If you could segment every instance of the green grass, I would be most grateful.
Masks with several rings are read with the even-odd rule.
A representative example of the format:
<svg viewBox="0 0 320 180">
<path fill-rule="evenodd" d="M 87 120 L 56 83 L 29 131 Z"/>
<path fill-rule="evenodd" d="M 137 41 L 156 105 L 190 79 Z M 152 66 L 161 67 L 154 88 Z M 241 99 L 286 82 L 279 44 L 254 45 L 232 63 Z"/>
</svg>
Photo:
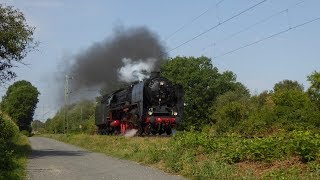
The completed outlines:
<svg viewBox="0 0 320 180">
<path fill-rule="evenodd" d="M 277 137 L 255 138 L 249 139 L 235 136 L 219 137 L 209 136 L 208 133 L 190 132 L 184 133 L 180 133 L 170 138 L 148 137 L 139 137 L 127 138 L 119 136 L 106 136 L 81 134 L 55 135 L 44 135 L 64 142 L 76 145 L 95 152 L 100 152 L 111 156 L 134 161 L 151 166 L 156 167 L 170 173 L 182 175 L 194 179 L 320 179 L 320 140 L 318 135 L 311 134 L 307 132 L 295 132 L 291 134 L 279 135 Z"/>
<path fill-rule="evenodd" d="M 8 146 L 6 150 L 10 153 L 6 155 L 9 155 L 5 158 L 8 158 L 10 162 L 7 162 L 5 169 L 0 169 L 0 179 L 9 180 L 16 180 L 25 179 L 26 175 L 27 157 L 28 155 L 31 151 L 31 147 L 29 141 L 27 137 L 23 135 L 19 135 L 15 141 L 9 145 Z M 0 158 L 4 158 L 2 157 L 0 157 Z"/>
<path fill-rule="evenodd" d="M 170 139 L 166 138 L 142 138 L 144 137 L 127 138 L 119 136 L 103 136 L 99 135 L 73 134 L 64 135 L 60 134 L 54 135 L 41 135 L 43 136 L 55 139 L 61 141 L 79 146 L 92 151 L 104 153 L 111 156 L 132 160 L 140 162 L 146 164 L 151 164 L 160 160 L 160 152 L 165 151 L 167 147 L 166 145 Z"/>
</svg>

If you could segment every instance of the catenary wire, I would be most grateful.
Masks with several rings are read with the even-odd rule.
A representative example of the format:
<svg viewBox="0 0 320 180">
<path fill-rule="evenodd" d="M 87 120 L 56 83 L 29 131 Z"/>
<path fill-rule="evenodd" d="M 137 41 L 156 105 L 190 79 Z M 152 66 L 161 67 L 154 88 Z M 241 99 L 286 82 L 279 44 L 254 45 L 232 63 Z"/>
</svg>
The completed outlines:
<svg viewBox="0 0 320 180">
<path fill-rule="evenodd" d="M 179 28 L 175 31 L 165 38 L 165 41 L 169 40 L 171 38 L 176 34 L 185 28 L 190 24 L 194 22 L 204 15 L 208 12 L 214 7 L 222 3 L 222 2 L 226 0 L 221 0 L 215 4 L 215 6 L 212 6 L 207 9 L 199 15 L 189 21 L 184 24 Z"/>
<path fill-rule="evenodd" d="M 213 43 L 211 43 L 204 48 L 203 49 L 204 52 L 206 49 L 221 43 L 231 39 L 240 34 L 247 31 L 260 24 L 264 23 L 268 21 L 274 17 L 280 14 L 287 13 L 289 9 L 293 8 L 295 6 L 301 5 L 301 4 L 306 1 L 304 0 L 301 1 L 292 5 L 287 8 L 277 12 L 255 23 L 240 30 L 230 35 L 225 37 L 221 40 L 217 42 Z M 291 26 L 289 22 L 289 28 Z"/>
<path fill-rule="evenodd" d="M 216 5 L 218 5 L 222 3 L 222 2 L 226 0 L 221 0 L 217 2 Z"/>
<path fill-rule="evenodd" d="M 227 52 L 226 52 L 212 58 L 214 59 L 228 55 L 233 53 L 242 49 L 259 43 L 266 40 L 273 38 L 277 36 L 285 33 L 289 31 L 306 25 L 316 21 L 320 20 L 320 17 L 310 20 L 305 22 L 292 27 L 290 27 L 284 30 L 273 34 L 269 36 L 265 37 L 253 42 L 242 46 Z"/>
<path fill-rule="evenodd" d="M 260 1 L 261 2 L 254 4 L 256 5 L 251 6 L 248 8 L 236 14 L 212 27 L 197 35 L 186 41 L 171 49 L 165 52 L 166 54 L 177 49 L 186 44 L 192 41 L 209 32 L 214 29 L 231 20 L 249 11 L 262 4 L 263 3 L 264 3 L 268 0 L 264 0 Z M 163 55 L 162 53 L 160 56 Z"/>
</svg>

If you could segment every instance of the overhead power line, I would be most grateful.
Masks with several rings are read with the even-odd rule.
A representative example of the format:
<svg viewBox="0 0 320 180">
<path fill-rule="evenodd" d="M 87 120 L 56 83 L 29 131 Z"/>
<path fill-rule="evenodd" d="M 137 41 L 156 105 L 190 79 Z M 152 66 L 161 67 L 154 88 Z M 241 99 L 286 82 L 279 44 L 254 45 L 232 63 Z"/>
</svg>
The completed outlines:
<svg viewBox="0 0 320 180">
<path fill-rule="evenodd" d="M 176 34 L 182 30 L 190 24 L 196 21 L 197 20 L 212 9 L 214 7 L 215 7 L 223 2 L 225 0 L 221 0 L 214 5 L 216 6 L 212 6 L 207 9 L 203 12 L 189 21 L 184 24 L 179 28 L 175 31 L 165 38 L 165 41 L 169 40 L 171 38 Z"/>
<path fill-rule="evenodd" d="M 176 34 L 182 30 L 188 25 L 194 22 L 209 11 L 212 7 L 209 8 L 202 13 L 196 17 L 194 18 L 190 21 L 182 25 L 182 26 L 172 33 L 167 37 L 166 36 L 165 41 L 169 40 L 171 38 Z"/>
<path fill-rule="evenodd" d="M 320 20 L 320 17 L 313 19 L 297 25 L 292 27 L 290 27 L 284 30 L 273 34 L 269 36 L 265 37 L 253 42 L 242 46 L 232 50 L 224 53 L 217 56 L 213 57 L 213 59 L 220 57 L 224 57 L 223 56 L 231 54 L 242 49 L 259 43 L 266 40 L 273 38 L 277 36 L 285 33 L 289 31 L 306 25 L 316 21 Z"/>
<path fill-rule="evenodd" d="M 287 11 L 295 6 L 301 5 L 301 4 L 306 1 L 304 0 L 301 1 L 293 4 L 287 8 L 277 12 L 257 22 L 242 29 L 228 36 L 219 41 L 214 43 L 214 44 L 212 43 L 206 46 L 203 50 L 204 51 L 208 48 L 214 46 L 218 45 L 216 44 L 221 44 L 221 43 L 231 39 L 238 35 L 251 29 L 256 26 L 266 22 L 276 16 L 284 13 L 288 13 L 289 12 Z M 288 22 L 288 26 L 290 27 L 291 25 L 289 24 L 292 24 Z"/>
<path fill-rule="evenodd" d="M 216 6 L 216 15 L 217 19 L 219 22 L 220 24 L 221 20 L 219 13 L 219 5 L 223 2 L 225 1 L 223 0 L 221 0 L 217 2 L 215 8 Z"/>
<path fill-rule="evenodd" d="M 249 11 L 262 4 L 263 3 L 264 3 L 268 0 L 264 0 L 260 1 L 261 2 L 254 4 L 256 5 L 251 6 L 248 8 L 236 14 L 212 27 L 199 34 L 188 40 L 171 49 L 164 53 L 168 53 L 179 48 L 184 45 L 194 40 L 207 33 L 216 28 L 233 19 Z"/>
<path fill-rule="evenodd" d="M 217 2 L 216 5 L 218 5 L 222 3 L 222 2 L 226 0 L 221 0 Z"/>
</svg>

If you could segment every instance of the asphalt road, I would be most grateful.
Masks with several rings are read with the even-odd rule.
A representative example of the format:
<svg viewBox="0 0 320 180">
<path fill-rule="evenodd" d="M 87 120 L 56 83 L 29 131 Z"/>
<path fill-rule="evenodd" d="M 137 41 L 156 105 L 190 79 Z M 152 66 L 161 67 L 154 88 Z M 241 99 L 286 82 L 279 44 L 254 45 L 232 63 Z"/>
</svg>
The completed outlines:
<svg viewBox="0 0 320 180">
<path fill-rule="evenodd" d="M 169 175 L 159 170 L 152 168 L 143 166 L 131 161 L 122 160 L 104 155 L 99 153 L 93 153 L 80 148 L 51 139 L 40 137 L 31 137 L 30 140 L 32 147 L 32 152 L 29 158 L 27 169 L 27 179 L 42 180 L 57 179 L 61 180 L 65 179 L 70 180 L 74 179 L 78 180 L 85 179 L 85 180 L 90 179 L 97 180 L 101 179 L 120 180 L 139 180 L 146 179 L 150 180 L 175 179 L 183 179 L 182 177 Z"/>
</svg>

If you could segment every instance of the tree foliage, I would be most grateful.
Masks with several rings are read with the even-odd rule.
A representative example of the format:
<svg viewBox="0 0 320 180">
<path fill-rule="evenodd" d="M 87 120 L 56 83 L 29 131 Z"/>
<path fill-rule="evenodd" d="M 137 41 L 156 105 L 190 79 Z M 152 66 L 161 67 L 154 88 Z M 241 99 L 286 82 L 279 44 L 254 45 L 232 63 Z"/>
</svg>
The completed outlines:
<svg viewBox="0 0 320 180">
<path fill-rule="evenodd" d="M 16 124 L 7 116 L 1 112 L 0 113 L 0 139 L 2 139 L 8 142 L 10 141 L 14 141 L 14 140 L 19 133 L 19 130 Z"/>
<path fill-rule="evenodd" d="M 320 123 L 319 119 L 320 119 L 319 113 L 316 108 L 314 103 L 312 103 L 307 93 L 296 89 L 290 89 L 292 90 L 282 91 L 276 92 L 272 97 L 273 102 L 276 104 L 274 109 L 276 120 L 284 126 L 289 127 L 290 130 L 296 128 L 291 126 L 299 124 L 303 128 L 308 125 L 318 126 L 319 127 Z"/>
<path fill-rule="evenodd" d="M 61 108 L 52 119 L 48 119 L 45 123 L 45 127 L 48 132 L 53 133 L 64 133 L 64 126 L 68 125 L 67 130 L 68 128 L 68 132 L 86 132 L 92 135 L 95 131 L 94 116 L 95 109 L 95 105 L 93 101 L 84 100 L 71 105 L 67 107 Z M 67 114 L 68 122 L 69 123 L 65 122 L 65 113 L 67 109 Z"/>
<path fill-rule="evenodd" d="M 241 91 L 248 92 L 244 86 L 236 81 L 236 77 L 234 73 L 228 71 L 221 73 L 219 72 L 217 67 L 214 67 L 209 58 L 205 57 L 201 57 L 197 58 L 193 57 L 177 57 L 170 59 L 164 64 L 161 71 L 163 76 L 171 80 L 176 84 L 179 84 L 183 86 L 185 93 L 184 101 L 186 105 L 185 108 L 185 113 L 183 123 L 182 121 L 184 127 L 193 126 L 199 128 L 206 124 L 210 123 L 210 119 L 209 110 L 212 105 L 215 101 L 218 96 L 224 93 L 229 91 L 238 89 Z"/>
<path fill-rule="evenodd" d="M 0 4 L 0 83 L 4 82 L 16 77 L 15 71 L 14 73 L 11 68 L 15 66 L 14 62 L 18 62 L 21 63 L 22 59 L 26 57 L 27 53 L 34 49 L 38 43 L 34 40 L 33 35 L 35 28 L 28 25 L 25 18 L 23 13 L 16 9 L 11 6 L 4 6 Z"/>
<path fill-rule="evenodd" d="M 303 85 L 297 82 L 298 81 L 288 80 L 287 79 L 282 81 L 281 81 L 275 84 L 273 90 L 274 88 L 274 92 L 276 92 L 282 90 L 289 90 L 294 89 L 298 90 L 303 91 L 304 89 Z"/>
<path fill-rule="evenodd" d="M 236 91 L 234 92 L 228 92 L 218 97 L 218 99 L 214 105 L 212 114 L 212 118 L 218 122 L 213 126 L 217 133 L 236 133 L 245 136 L 268 136 L 282 131 L 286 132 L 296 130 L 309 130 L 316 131 L 316 129 L 320 127 L 320 113 L 317 109 L 315 103 L 311 101 L 310 96 L 302 90 L 301 85 L 295 81 L 284 80 L 276 84 L 275 85 L 274 91 L 265 91 L 258 95 L 254 96 L 246 96 Z"/>
<path fill-rule="evenodd" d="M 211 119 L 213 119 L 216 124 L 218 132 L 225 132 L 231 129 L 236 126 L 242 121 L 247 119 L 250 114 L 252 110 L 252 105 L 250 102 L 250 95 L 248 94 L 244 94 L 240 92 L 236 91 L 230 91 L 228 92 L 223 94 L 218 97 L 211 110 Z"/>
<path fill-rule="evenodd" d="M 31 124 L 32 130 L 34 133 L 44 133 L 45 131 L 45 124 L 42 122 L 38 120 L 33 120 Z"/>
<path fill-rule="evenodd" d="M 18 81 L 9 87 L 6 93 L 2 98 L 1 107 L 2 110 L 15 120 L 20 129 L 20 130 L 24 130 L 31 131 L 31 122 L 32 122 L 35 109 L 38 102 L 38 97 L 40 93 L 38 92 L 37 88 L 33 86 L 30 82 L 23 80 L 22 81 Z"/>
<path fill-rule="evenodd" d="M 311 85 L 308 89 L 307 91 L 310 96 L 313 102 L 314 101 L 317 105 L 317 106 L 320 111 L 320 72 L 318 72 L 314 71 L 312 74 L 307 77 L 307 79 L 310 83 Z"/>
<path fill-rule="evenodd" d="M 1 112 L 0 113 L 0 179 L 4 178 L 3 175 L 7 171 L 13 168 L 14 166 L 14 158 L 12 145 L 17 139 L 19 135 L 19 130 L 15 123 L 7 116 Z"/>
</svg>

